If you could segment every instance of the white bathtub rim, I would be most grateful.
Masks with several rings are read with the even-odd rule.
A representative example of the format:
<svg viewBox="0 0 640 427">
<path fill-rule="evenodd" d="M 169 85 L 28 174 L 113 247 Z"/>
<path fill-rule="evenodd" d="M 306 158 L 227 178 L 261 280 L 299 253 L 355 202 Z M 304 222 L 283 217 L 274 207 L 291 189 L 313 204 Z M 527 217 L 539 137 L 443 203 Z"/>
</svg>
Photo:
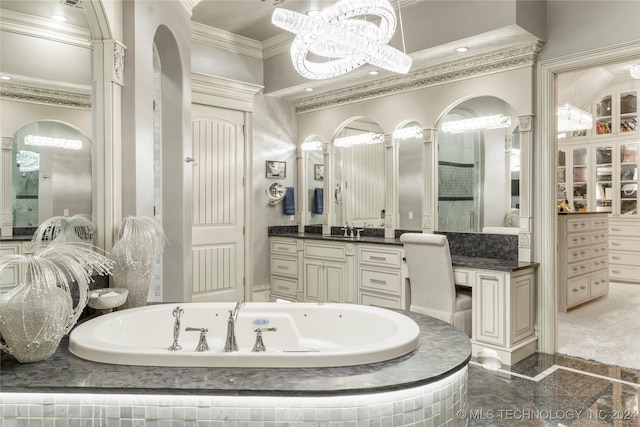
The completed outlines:
<svg viewBox="0 0 640 427">
<path fill-rule="evenodd" d="M 403 338 L 393 337 L 377 342 L 373 353 L 369 345 L 353 345 L 348 353 L 336 348 L 324 349 L 319 352 L 285 352 L 277 350 L 269 350 L 268 338 L 266 334 L 267 352 L 253 353 L 250 348 L 241 348 L 239 352 L 225 353 L 219 346 L 207 352 L 197 352 L 193 349 L 183 345 L 183 350 L 176 352 L 168 352 L 167 346 L 141 349 L 109 343 L 109 348 L 105 349 L 104 343 L 93 336 L 90 329 L 110 320 L 117 312 L 101 316 L 76 327 L 69 336 L 69 351 L 77 357 L 96 362 L 137 366 L 175 367 L 306 368 L 343 367 L 385 362 L 405 356 L 420 347 L 420 328 L 413 320 L 401 313 L 383 308 L 352 304 L 312 303 L 287 303 L 285 307 L 289 309 L 293 307 L 313 310 L 319 308 L 353 310 L 372 310 L 380 315 L 394 319 L 403 326 Z M 179 304 L 158 304 L 130 309 L 118 313 L 132 316 L 141 311 L 164 311 L 171 307 L 180 305 L 186 309 L 197 306 L 208 306 L 213 304 L 226 311 L 234 305 L 230 303 L 183 303 Z M 247 303 L 247 307 L 241 310 L 241 314 L 251 309 L 272 308 L 278 303 Z"/>
</svg>

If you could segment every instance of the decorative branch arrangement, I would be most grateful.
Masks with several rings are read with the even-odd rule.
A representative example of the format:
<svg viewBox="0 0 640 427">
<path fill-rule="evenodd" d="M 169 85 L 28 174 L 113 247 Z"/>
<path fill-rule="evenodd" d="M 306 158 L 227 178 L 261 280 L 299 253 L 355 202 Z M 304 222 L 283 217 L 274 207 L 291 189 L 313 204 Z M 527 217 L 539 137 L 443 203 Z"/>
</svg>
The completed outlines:
<svg viewBox="0 0 640 427">
<path fill-rule="evenodd" d="M 120 237 L 113 247 L 110 256 L 116 262 L 113 271 L 115 287 L 129 289 L 127 301 L 121 308 L 131 308 L 146 305 L 148 293 L 153 277 L 153 269 L 155 263 L 163 252 L 166 241 L 166 236 L 161 226 L 155 219 L 148 217 L 137 217 L 129 216 L 123 219 L 120 233 Z"/>
</svg>

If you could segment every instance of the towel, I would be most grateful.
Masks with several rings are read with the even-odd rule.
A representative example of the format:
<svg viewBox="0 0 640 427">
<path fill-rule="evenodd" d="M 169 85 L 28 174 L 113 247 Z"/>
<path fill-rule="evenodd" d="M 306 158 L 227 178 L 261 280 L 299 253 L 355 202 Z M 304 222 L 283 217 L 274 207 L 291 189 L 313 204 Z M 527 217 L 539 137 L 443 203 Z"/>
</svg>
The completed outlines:
<svg viewBox="0 0 640 427">
<path fill-rule="evenodd" d="M 323 188 L 315 188 L 314 190 L 313 201 L 313 213 L 318 214 L 323 214 Z"/>
<path fill-rule="evenodd" d="M 294 191 L 294 187 L 286 187 L 285 196 L 283 202 L 283 215 L 295 215 L 295 208 Z"/>
</svg>

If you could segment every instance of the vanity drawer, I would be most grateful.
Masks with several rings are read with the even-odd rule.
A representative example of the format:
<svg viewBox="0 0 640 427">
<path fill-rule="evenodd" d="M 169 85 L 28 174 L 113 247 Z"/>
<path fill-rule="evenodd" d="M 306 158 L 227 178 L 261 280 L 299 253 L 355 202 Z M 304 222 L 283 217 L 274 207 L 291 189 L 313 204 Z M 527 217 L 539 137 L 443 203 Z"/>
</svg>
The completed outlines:
<svg viewBox="0 0 640 427">
<path fill-rule="evenodd" d="M 399 296 L 401 288 L 401 276 L 400 272 L 393 272 L 378 270 L 374 270 L 363 268 L 360 271 L 360 288 L 365 289 L 388 293 Z"/>
<path fill-rule="evenodd" d="M 591 245 L 602 243 L 606 243 L 608 240 L 608 234 L 606 228 L 605 230 L 591 233 L 590 240 Z"/>
<path fill-rule="evenodd" d="M 638 278 L 640 277 L 640 266 L 637 267 L 633 266 L 622 266 L 616 265 L 611 267 L 609 270 L 610 279 L 615 280 L 617 279 L 638 282 Z"/>
<path fill-rule="evenodd" d="M 271 239 L 271 252 L 274 253 L 294 255 L 297 253 L 297 241 L 294 239 L 287 240 L 281 239 Z"/>
<path fill-rule="evenodd" d="M 271 259 L 271 275 L 283 275 L 293 277 L 298 277 L 298 264 L 297 259 L 293 258 L 282 258 L 273 256 Z"/>
<path fill-rule="evenodd" d="M 317 258 L 325 260 L 331 260 L 342 261 L 346 260 L 346 247 L 343 245 L 330 245 L 309 244 L 305 243 L 304 248 L 304 257 L 310 257 Z"/>
<path fill-rule="evenodd" d="M 572 219 L 567 219 L 567 232 L 584 231 L 589 231 L 590 227 L 590 220 L 587 218 L 576 218 Z"/>
<path fill-rule="evenodd" d="M 622 264 L 632 266 L 640 266 L 640 253 L 636 252 L 628 252 L 630 253 L 622 252 L 613 252 L 609 254 L 609 261 L 610 265 L 615 265 Z"/>
<path fill-rule="evenodd" d="M 402 251 L 396 251 L 382 250 L 366 247 L 367 248 L 360 247 L 359 259 L 361 264 L 367 264 L 381 267 L 400 268 L 402 261 Z"/>
<path fill-rule="evenodd" d="M 571 249 L 567 251 L 567 262 L 570 263 L 589 259 L 591 256 L 591 251 L 589 247 L 581 247 L 577 248 Z"/>
<path fill-rule="evenodd" d="M 605 229 L 606 231 L 608 224 L 608 220 L 605 218 L 592 218 L 591 221 L 590 226 L 592 231 L 601 229 Z"/>
<path fill-rule="evenodd" d="M 567 237 L 567 247 L 569 248 L 589 245 L 590 243 L 589 233 L 583 233 L 581 234 L 569 234 Z"/>
<path fill-rule="evenodd" d="M 607 293 L 609 288 L 608 273 L 607 271 L 604 271 L 591 275 L 590 290 L 591 297 L 602 295 Z"/>
<path fill-rule="evenodd" d="M 640 239 L 636 238 L 630 238 L 628 239 L 619 237 L 609 239 L 609 251 L 618 251 L 622 250 L 627 251 L 640 251 Z"/>
<path fill-rule="evenodd" d="M 609 226 L 609 234 L 619 236 L 640 236 L 640 224 L 636 223 L 629 224 L 616 222 L 612 223 L 610 221 Z"/>
<path fill-rule="evenodd" d="M 608 247 L 606 243 L 604 243 L 599 245 L 591 247 L 591 257 L 596 257 L 603 256 L 608 254 Z"/>
<path fill-rule="evenodd" d="M 585 261 L 572 263 L 567 265 L 567 271 L 566 278 L 574 277 L 579 275 L 588 273 L 590 270 L 590 260 Z"/>
<path fill-rule="evenodd" d="M 381 307 L 396 309 L 402 309 L 401 304 L 399 298 L 388 297 L 377 295 L 373 295 L 365 293 L 361 293 L 360 298 L 360 304 L 365 305 L 371 305 Z"/>
<path fill-rule="evenodd" d="M 566 295 L 567 301 L 567 306 L 572 306 L 578 304 L 583 301 L 589 298 L 590 294 L 590 276 L 583 276 L 578 278 L 568 280 L 567 283 Z"/>
<path fill-rule="evenodd" d="M 293 297 L 296 297 L 297 293 L 297 280 L 288 279 L 277 277 L 272 277 L 272 287 L 271 292 L 274 293 L 281 294 Z"/>
<path fill-rule="evenodd" d="M 601 256 L 603 257 L 596 258 L 591 261 L 591 270 L 592 272 L 604 269 L 606 270 L 608 267 L 608 258 L 605 256 Z"/>
<path fill-rule="evenodd" d="M 454 276 L 454 282 L 456 286 L 468 287 L 472 287 L 473 273 L 471 270 L 467 270 L 459 268 L 454 268 L 453 272 Z"/>
</svg>

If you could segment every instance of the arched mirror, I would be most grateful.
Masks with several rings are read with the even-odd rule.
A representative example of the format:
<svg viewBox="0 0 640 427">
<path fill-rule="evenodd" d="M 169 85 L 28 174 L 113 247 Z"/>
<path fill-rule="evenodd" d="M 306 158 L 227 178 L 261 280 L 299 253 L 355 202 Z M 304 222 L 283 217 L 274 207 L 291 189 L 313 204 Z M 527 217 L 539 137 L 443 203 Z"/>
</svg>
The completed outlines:
<svg viewBox="0 0 640 427">
<path fill-rule="evenodd" d="M 425 151 L 424 137 L 422 131 L 422 126 L 417 121 L 411 121 L 396 129 L 393 135 L 397 152 L 396 159 L 397 180 L 395 180 L 397 200 L 397 220 L 396 227 L 403 230 L 421 230 L 424 201 Z"/>
<path fill-rule="evenodd" d="M 512 174 L 510 165 L 516 162 L 506 148 L 509 140 L 513 141 L 511 117 L 517 117 L 512 108 L 503 100 L 493 97 L 478 97 L 461 102 L 444 115 L 438 125 L 437 174 L 438 178 L 437 195 L 437 230 L 442 231 L 471 232 L 481 232 L 487 227 L 508 227 L 507 220 L 512 216 L 511 201 Z"/>
<path fill-rule="evenodd" d="M 91 143 L 87 136 L 74 127 L 62 122 L 45 120 L 35 122 L 22 127 L 13 137 L 12 179 L 14 228 L 35 228 L 44 220 L 53 216 L 84 214 L 92 215 Z"/>
<path fill-rule="evenodd" d="M 343 225 L 348 224 L 357 227 L 380 227 L 384 226 L 385 204 L 385 190 L 384 133 L 379 124 L 369 118 L 360 117 L 351 120 L 341 127 L 333 139 L 332 164 L 333 183 L 332 196 L 334 217 L 332 225 Z"/>
<path fill-rule="evenodd" d="M 303 159 L 305 171 L 305 178 L 306 198 L 305 202 L 306 206 L 305 225 L 321 225 L 324 211 L 324 157 L 321 138 L 315 136 L 310 136 L 301 146 L 303 153 Z"/>
</svg>

